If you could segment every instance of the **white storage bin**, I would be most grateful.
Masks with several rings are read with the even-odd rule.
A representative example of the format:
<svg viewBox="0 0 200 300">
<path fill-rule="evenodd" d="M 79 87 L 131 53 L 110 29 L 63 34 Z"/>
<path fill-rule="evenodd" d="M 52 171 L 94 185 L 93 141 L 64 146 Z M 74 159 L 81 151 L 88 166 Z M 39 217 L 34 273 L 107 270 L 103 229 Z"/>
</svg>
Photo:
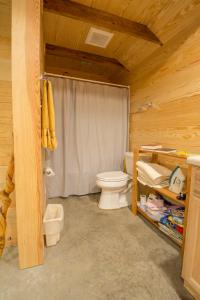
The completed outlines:
<svg viewBox="0 0 200 300">
<path fill-rule="evenodd" d="M 60 239 L 60 233 L 63 228 L 64 222 L 64 213 L 63 206 L 60 204 L 48 204 L 46 209 L 43 221 L 44 225 L 44 233 L 46 236 L 46 245 L 49 246 L 55 245 Z"/>
</svg>

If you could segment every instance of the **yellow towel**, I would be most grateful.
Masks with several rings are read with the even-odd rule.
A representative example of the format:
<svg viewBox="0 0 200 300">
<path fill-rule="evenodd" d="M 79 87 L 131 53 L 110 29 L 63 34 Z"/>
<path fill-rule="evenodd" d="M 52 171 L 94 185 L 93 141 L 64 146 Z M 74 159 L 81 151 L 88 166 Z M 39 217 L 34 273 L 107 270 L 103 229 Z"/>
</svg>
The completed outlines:
<svg viewBox="0 0 200 300">
<path fill-rule="evenodd" d="M 6 184 L 5 187 L 3 191 L 0 191 L 0 256 L 2 256 L 3 250 L 5 246 L 5 241 L 6 223 L 6 219 L 7 211 L 10 205 L 11 201 L 11 200 L 9 197 L 9 195 L 13 192 L 14 188 L 15 187 L 13 182 L 14 168 L 14 157 L 12 156 L 7 172 L 6 180 Z"/>
<path fill-rule="evenodd" d="M 42 107 L 42 146 L 45 148 L 47 148 L 48 133 L 49 127 L 48 108 L 47 99 L 47 82 L 48 81 L 44 80 L 43 89 Z"/>
<path fill-rule="evenodd" d="M 57 146 L 57 141 L 55 131 L 55 117 L 54 106 L 52 89 L 51 82 L 47 80 L 44 80 L 43 92 L 42 107 L 42 146 L 51 150 L 54 150 Z"/>
</svg>

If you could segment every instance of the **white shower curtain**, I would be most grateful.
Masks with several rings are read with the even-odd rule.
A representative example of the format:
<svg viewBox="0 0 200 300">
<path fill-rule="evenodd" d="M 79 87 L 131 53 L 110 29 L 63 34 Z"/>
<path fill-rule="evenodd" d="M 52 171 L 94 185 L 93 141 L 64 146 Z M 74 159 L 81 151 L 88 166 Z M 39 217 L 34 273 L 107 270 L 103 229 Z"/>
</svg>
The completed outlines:
<svg viewBox="0 0 200 300">
<path fill-rule="evenodd" d="M 48 177 L 46 184 L 48 197 L 66 197 L 70 195 L 81 195 L 98 192 L 99 190 L 96 186 L 96 174 L 100 172 L 109 171 L 122 170 L 124 154 L 127 148 L 128 103 L 128 89 L 124 88 L 61 78 L 55 78 L 49 77 L 52 83 L 55 103 L 56 125 L 56 133 L 58 141 L 58 148 L 53 152 L 47 152 L 46 159 L 46 167 L 51 167 L 55 173 L 55 177 Z"/>
</svg>

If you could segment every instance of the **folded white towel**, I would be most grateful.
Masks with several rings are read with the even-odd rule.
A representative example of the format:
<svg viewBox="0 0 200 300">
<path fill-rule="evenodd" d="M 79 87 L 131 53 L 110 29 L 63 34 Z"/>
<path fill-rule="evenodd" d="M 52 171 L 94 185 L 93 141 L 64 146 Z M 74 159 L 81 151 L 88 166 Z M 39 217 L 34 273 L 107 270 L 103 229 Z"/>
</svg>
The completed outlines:
<svg viewBox="0 0 200 300">
<path fill-rule="evenodd" d="M 158 185 L 158 182 L 157 184 L 149 178 L 146 174 L 141 171 L 142 170 L 137 169 L 138 173 L 138 177 L 137 178 L 140 183 L 144 185 L 147 185 L 153 188 L 161 188 L 169 186 L 169 180 L 168 178 L 160 181 Z"/>
<path fill-rule="evenodd" d="M 148 185 L 148 182 L 150 186 L 155 185 L 161 184 L 164 181 L 168 180 L 170 175 L 172 171 L 165 167 L 158 164 L 152 163 L 147 163 L 142 161 L 138 161 L 137 164 L 138 174 L 140 178 L 147 182 Z"/>
</svg>

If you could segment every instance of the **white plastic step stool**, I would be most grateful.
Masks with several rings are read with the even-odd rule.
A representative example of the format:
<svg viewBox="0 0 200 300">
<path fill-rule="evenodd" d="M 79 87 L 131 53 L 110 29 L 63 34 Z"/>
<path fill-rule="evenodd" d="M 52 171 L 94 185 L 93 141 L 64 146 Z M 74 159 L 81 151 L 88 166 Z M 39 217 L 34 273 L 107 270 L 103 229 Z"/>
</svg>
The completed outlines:
<svg viewBox="0 0 200 300">
<path fill-rule="evenodd" d="M 47 206 L 43 220 L 44 228 L 44 233 L 46 236 L 46 245 L 48 246 L 52 246 L 57 244 L 57 243 L 60 239 L 60 233 L 63 228 L 64 222 L 64 213 L 63 206 L 60 204 L 48 204 Z"/>
</svg>

